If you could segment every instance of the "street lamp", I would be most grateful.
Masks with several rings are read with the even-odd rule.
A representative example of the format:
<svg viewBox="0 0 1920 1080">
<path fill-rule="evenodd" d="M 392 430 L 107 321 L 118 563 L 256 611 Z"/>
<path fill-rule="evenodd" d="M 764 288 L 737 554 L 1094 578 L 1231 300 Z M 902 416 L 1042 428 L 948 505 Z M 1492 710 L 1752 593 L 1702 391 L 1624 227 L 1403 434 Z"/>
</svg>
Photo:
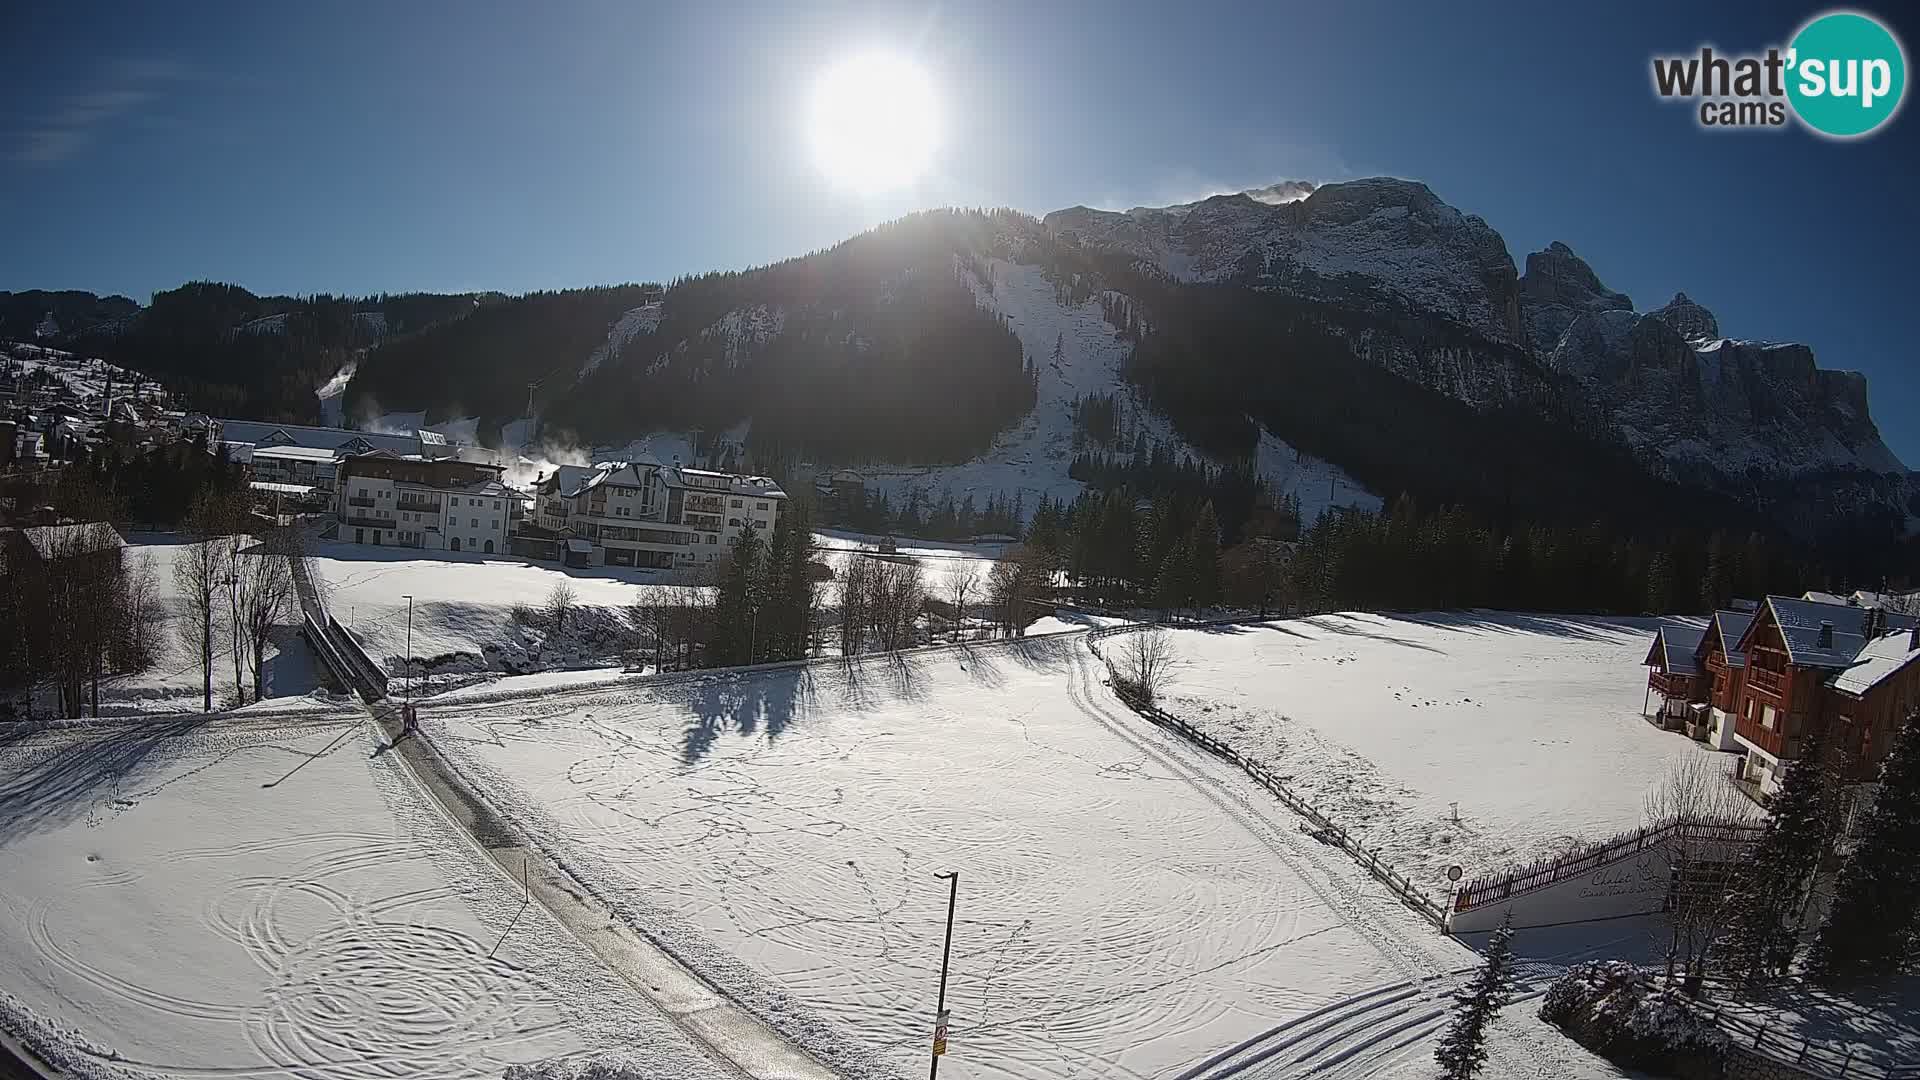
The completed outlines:
<svg viewBox="0 0 1920 1080">
<path fill-rule="evenodd" d="M 407 679 L 403 709 L 403 730 L 410 730 L 412 721 L 411 696 L 414 680 L 414 660 L 411 645 L 411 629 L 413 618 L 413 595 L 403 594 L 408 603 L 406 638 L 406 675 Z"/>
<path fill-rule="evenodd" d="M 949 902 L 936 1019 L 936 1027 L 933 1041 L 929 1080 L 936 1080 L 939 1060 L 946 1050 L 947 1014 L 944 1003 L 947 984 L 955 906 L 957 895 L 958 871 L 934 874 L 935 878 L 948 880 L 950 885 Z"/>
</svg>

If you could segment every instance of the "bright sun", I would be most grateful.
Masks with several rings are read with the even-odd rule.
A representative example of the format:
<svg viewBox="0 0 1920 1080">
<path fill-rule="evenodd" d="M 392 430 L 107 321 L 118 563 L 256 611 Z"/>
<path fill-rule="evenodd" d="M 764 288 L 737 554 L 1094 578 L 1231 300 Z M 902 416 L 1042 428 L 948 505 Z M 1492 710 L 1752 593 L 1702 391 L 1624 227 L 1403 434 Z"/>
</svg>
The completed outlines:
<svg viewBox="0 0 1920 1080">
<path fill-rule="evenodd" d="M 816 86 L 810 103 L 809 130 L 817 163 L 834 182 L 869 194 L 904 186 L 916 180 L 929 165 L 937 143 L 938 111 L 930 79 L 922 68 L 896 55 L 873 53 L 849 58 L 826 72 Z"/>
</svg>

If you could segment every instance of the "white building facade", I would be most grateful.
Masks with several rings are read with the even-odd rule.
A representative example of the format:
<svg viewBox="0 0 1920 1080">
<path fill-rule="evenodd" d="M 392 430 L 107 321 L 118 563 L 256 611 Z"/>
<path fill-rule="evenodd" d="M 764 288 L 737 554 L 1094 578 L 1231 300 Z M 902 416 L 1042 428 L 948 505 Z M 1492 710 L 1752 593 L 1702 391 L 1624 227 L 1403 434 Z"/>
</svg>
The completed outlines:
<svg viewBox="0 0 1920 1080">
<path fill-rule="evenodd" d="M 585 542 L 590 551 L 575 551 L 575 560 L 590 564 L 660 568 L 690 567 L 719 561 L 743 531 L 750 527 L 764 539 L 778 523 L 787 495 L 771 478 L 729 474 L 643 460 L 599 463 L 593 466 L 563 466 L 537 484 L 532 520 L 544 537 Z"/>
<path fill-rule="evenodd" d="M 449 458 L 431 459 L 377 451 L 340 460 L 334 506 L 341 541 L 480 554 L 506 554 L 519 496 L 500 482 L 501 466 Z"/>
</svg>

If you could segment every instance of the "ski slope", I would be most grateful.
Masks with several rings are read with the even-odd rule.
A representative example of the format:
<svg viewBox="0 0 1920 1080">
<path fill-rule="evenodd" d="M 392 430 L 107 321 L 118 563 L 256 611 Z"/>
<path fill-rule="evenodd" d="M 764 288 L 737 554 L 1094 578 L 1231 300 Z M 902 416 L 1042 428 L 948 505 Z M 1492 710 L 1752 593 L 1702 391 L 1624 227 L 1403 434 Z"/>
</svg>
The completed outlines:
<svg viewBox="0 0 1920 1080">
<path fill-rule="evenodd" d="M 1390 615 L 1347 613 L 1248 626 L 1172 632 L 1182 662 L 1164 707 L 1254 757 L 1433 895 L 1445 899 L 1447 866 L 1459 862 L 1468 878 L 1584 840 L 1601 839 L 1644 824 L 1644 794 L 1689 757 L 1706 756 L 1731 767 L 1734 760 L 1641 719 L 1647 672 L 1641 667 L 1656 620 L 1598 619 L 1491 612 Z"/>
<path fill-rule="evenodd" d="M 640 1054 L 655 1076 L 720 1077 L 725 1073 L 536 908 L 520 914 L 521 890 L 491 869 L 416 793 L 361 720 L 350 714 L 295 723 L 218 722 L 91 728 L 3 739 L 0 757 L 0 1022 L 71 1077 L 99 1078 L 288 1076 L 311 1080 L 496 1077 L 512 1065 L 621 1047 Z"/>
<path fill-rule="evenodd" d="M 1304 1039 L 1232 1071 L 1277 1078 L 1338 1066 L 1353 1075 L 1425 1075 L 1448 981 L 1475 959 L 1299 830 L 1297 821 L 1251 783 L 1133 718 L 1108 693 L 1079 638 L 943 650 L 743 674 L 680 677 L 525 698 L 431 706 L 422 717 L 428 736 L 465 780 L 626 917 L 726 986 L 775 987 L 902 1075 L 925 1063 L 947 894 L 935 871 L 961 872 L 949 998 L 952 1050 L 941 1071 L 954 1078 L 1172 1077 L 1251 1039 L 1250 1058 L 1294 1031 Z M 1555 1042 L 1516 1025 L 1524 1053 L 1498 1048 L 1499 1075 L 1601 1076 L 1582 1055 L 1556 1056 Z M 1407 986 L 1390 1022 L 1365 1004 L 1389 987 Z"/>
</svg>

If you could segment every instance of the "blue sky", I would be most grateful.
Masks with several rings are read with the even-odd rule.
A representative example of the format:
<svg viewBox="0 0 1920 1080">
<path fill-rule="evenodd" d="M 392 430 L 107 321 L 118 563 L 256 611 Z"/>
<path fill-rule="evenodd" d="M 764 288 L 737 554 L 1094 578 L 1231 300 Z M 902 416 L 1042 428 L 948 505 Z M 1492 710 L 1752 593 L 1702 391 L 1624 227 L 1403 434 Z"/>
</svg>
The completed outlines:
<svg viewBox="0 0 1920 1080">
<path fill-rule="evenodd" d="M 1156 5 L 986 2 L 935 4 L 380 4 L 36 4 L 15 5 L 0 50 L 0 288 L 78 288 L 137 297 L 195 278 L 235 281 L 259 292 L 527 289 L 655 279 L 800 255 L 921 205 L 1008 205 L 1038 213 L 1067 206 L 1159 204 L 1288 178 L 1413 177 L 1499 228 L 1515 258 L 1563 239 L 1645 310 L 1684 290 L 1716 312 L 1726 333 L 1808 341 L 1826 366 L 1866 371 L 1880 429 L 1909 465 L 1920 465 L 1920 367 L 1914 361 L 1917 122 L 1910 107 L 1871 140 L 1839 144 L 1800 132 L 1709 133 L 1649 90 L 1648 56 L 1712 45 L 1742 51 L 1781 43 L 1820 6 L 1751 4 L 1729 11 L 1650 3 L 1592 7 L 1261 3 Z M 823 179 L 807 146 L 802 104 L 817 73 L 847 54 L 873 47 L 910 52 L 931 72 L 943 104 L 941 152 L 922 182 L 881 197 L 848 193 Z M 1912 51 L 1920 19 L 1882 8 Z"/>
</svg>

